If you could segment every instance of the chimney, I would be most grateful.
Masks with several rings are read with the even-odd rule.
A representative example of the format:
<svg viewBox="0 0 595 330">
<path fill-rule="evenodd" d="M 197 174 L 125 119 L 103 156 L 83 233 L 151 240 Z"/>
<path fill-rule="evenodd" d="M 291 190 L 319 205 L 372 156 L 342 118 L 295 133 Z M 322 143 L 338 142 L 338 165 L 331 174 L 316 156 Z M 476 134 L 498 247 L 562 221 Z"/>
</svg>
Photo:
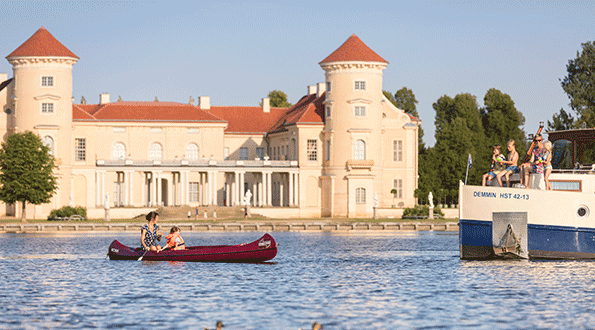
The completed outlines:
<svg viewBox="0 0 595 330">
<path fill-rule="evenodd" d="M 110 103 L 110 95 L 107 93 L 101 93 L 100 96 L 99 105 L 107 104 Z"/>
<path fill-rule="evenodd" d="M 0 73 L 0 83 L 1 83 L 7 80 L 8 78 L 8 74 L 6 73 Z"/>
<path fill-rule="evenodd" d="M 317 97 L 320 97 L 326 90 L 326 83 L 322 82 L 317 84 Z"/>
<path fill-rule="evenodd" d="M 210 97 L 206 96 L 200 96 L 199 99 L 198 104 L 200 109 L 205 110 L 209 110 L 210 108 Z"/>
<path fill-rule="evenodd" d="M 315 94 L 316 94 L 316 85 L 309 85 L 308 88 L 308 95 Z"/>
<path fill-rule="evenodd" d="M 267 97 L 262 99 L 262 104 L 263 112 L 268 113 L 270 112 L 270 98 Z"/>
</svg>

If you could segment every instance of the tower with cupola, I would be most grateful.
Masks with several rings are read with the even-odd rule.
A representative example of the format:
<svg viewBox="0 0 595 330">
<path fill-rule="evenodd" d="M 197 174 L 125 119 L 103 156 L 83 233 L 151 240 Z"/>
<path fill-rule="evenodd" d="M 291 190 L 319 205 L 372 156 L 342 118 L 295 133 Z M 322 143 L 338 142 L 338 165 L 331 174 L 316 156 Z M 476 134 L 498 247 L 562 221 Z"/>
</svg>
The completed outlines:
<svg viewBox="0 0 595 330">
<path fill-rule="evenodd" d="M 68 204 L 71 197 L 71 173 L 73 161 L 72 120 L 72 68 L 79 58 L 56 39 L 52 34 L 42 27 L 20 46 L 6 57 L 13 67 L 13 78 L 10 98 L 11 102 L 7 131 L 13 133 L 31 131 L 39 135 L 42 140 L 50 149 L 56 160 L 59 189 L 50 205 L 40 206 L 46 208 L 55 208 Z"/>
<path fill-rule="evenodd" d="M 326 84 L 325 113 L 325 123 L 322 136 L 324 147 L 324 158 L 322 178 L 322 216 L 332 216 L 363 217 L 372 215 L 375 201 L 382 196 L 381 186 L 383 155 L 382 141 L 383 113 L 383 105 L 384 99 L 382 91 L 383 71 L 388 63 L 360 40 L 356 35 L 352 35 L 348 40 L 319 64 L 325 71 Z"/>
</svg>

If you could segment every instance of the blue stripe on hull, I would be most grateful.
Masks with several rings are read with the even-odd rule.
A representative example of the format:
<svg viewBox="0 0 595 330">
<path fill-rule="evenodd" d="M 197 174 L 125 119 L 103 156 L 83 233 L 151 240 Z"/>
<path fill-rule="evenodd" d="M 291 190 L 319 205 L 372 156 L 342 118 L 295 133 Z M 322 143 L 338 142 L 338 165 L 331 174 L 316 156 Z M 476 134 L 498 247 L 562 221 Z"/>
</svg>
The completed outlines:
<svg viewBox="0 0 595 330">
<path fill-rule="evenodd" d="M 530 258 L 569 259 L 595 259 L 595 229 L 589 228 L 576 228 L 570 227 L 538 225 L 528 224 L 528 246 Z M 494 257 L 492 251 L 492 221 L 459 220 L 459 229 L 460 259 L 488 259 Z"/>
</svg>

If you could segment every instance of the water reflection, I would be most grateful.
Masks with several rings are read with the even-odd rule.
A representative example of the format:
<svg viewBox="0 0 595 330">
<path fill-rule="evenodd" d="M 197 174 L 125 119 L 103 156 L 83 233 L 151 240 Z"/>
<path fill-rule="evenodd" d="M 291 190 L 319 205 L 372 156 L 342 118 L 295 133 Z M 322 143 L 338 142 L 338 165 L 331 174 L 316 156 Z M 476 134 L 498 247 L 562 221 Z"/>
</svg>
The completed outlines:
<svg viewBox="0 0 595 330">
<path fill-rule="evenodd" d="M 105 259 L 107 248 L 114 238 L 128 245 L 138 244 L 138 234 L 51 235 L 0 234 L 0 272 L 4 289 L 0 291 L 0 328 L 16 329 L 25 328 L 196 328 L 211 327 L 221 319 L 228 329 L 286 329 L 309 328 L 314 320 L 322 323 L 327 329 L 470 328 L 488 329 L 531 328 L 567 328 L 590 327 L 595 320 L 592 311 L 595 287 L 595 263 L 582 261 L 461 261 L 458 257 L 458 234 L 422 232 L 389 235 L 309 233 L 272 233 L 280 245 L 279 255 L 269 264 L 234 264 L 132 261 L 111 261 Z M 183 233 L 189 245 L 236 244 L 259 238 L 261 233 Z"/>
</svg>

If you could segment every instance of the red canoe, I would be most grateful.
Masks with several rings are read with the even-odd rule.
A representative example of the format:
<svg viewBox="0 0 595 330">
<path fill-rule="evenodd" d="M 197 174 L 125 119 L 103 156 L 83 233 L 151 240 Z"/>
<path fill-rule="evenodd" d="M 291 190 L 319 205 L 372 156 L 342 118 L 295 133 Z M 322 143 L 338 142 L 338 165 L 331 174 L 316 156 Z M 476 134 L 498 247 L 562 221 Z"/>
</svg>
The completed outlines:
<svg viewBox="0 0 595 330">
<path fill-rule="evenodd" d="M 137 260 L 142 256 L 142 260 L 155 261 L 180 261 L 203 262 L 225 262 L 248 263 L 255 263 L 262 262 L 273 259 L 277 253 L 277 244 L 271 235 L 267 234 L 253 242 L 242 245 L 195 246 L 188 247 L 184 250 L 164 250 L 160 252 L 149 252 L 145 253 L 141 248 L 132 248 L 122 244 L 116 240 L 111 243 L 108 249 L 108 254 L 111 260 Z"/>
</svg>

